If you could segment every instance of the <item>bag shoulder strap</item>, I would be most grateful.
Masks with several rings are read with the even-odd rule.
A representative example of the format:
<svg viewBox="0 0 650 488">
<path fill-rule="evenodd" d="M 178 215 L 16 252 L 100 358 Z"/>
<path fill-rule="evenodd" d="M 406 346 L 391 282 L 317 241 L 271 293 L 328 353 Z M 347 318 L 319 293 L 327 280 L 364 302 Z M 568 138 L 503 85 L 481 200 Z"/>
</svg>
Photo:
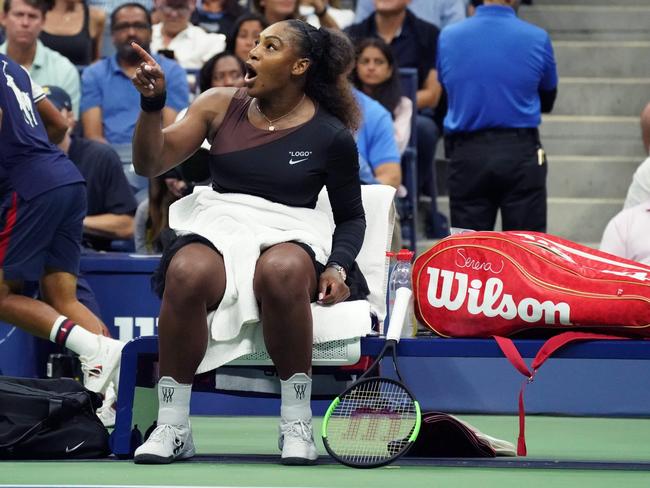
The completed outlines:
<svg viewBox="0 0 650 488">
<path fill-rule="evenodd" d="M 558 350 L 570 343 L 581 340 L 625 340 L 629 339 L 628 337 L 577 331 L 568 331 L 563 333 L 556 335 L 547 340 L 538 351 L 531 365 L 532 372 L 531 372 L 511 339 L 499 336 L 493 336 L 504 355 L 509 361 L 526 379 L 520 389 L 518 401 L 519 421 L 519 433 L 517 441 L 517 456 L 526 456 L 527 452 L 525 437 L 525 418 L 524 391 L 527 384 L 532 382 L 538 370 L 544 363 L 548 359 Z"/>
</svg>

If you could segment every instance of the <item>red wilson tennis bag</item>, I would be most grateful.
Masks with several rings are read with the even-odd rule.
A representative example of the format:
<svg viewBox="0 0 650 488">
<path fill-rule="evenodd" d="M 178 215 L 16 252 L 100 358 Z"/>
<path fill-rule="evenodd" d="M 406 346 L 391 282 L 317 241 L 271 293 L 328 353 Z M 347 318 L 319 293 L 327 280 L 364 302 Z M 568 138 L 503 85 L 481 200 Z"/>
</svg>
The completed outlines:
<svg viewBox="0 0 650 488">
<path fill-rule="evenodd" d="M 454 236 L 444 239 L 416 259 L 413 270 L 413 282 L 415 293 L 415 311 L 419 320 L 441 336 L 456 337 L 477 337 L 506 336 L 529 329 L 551 328 L 557 331 L 587 329 L 625 335 L 650 336 L 650 267 L 605 253 L 553 236 L 540 233 L 539 232 L 476 232 Z"/>
<path fill-rule="evenodd" d="M 537 370 L 556 350 L 573 341 L 591 339 L 620 339 L 650 336 L 650 267 L 605 253 L 551 235 L 525 231 L 475 232 L 457 235 L 442 240 L 416 259 L 413 269 L 414 308 L 417 318 L 439 335 L 449 337 L 494 337 L 505 355 L 519 372 L 531 380 Z M 544 329 L 558 332 L 540 350 L 529 370 L 512 341 L 504 336 L 535 329 Z M 520 433 L 517 453 L 525 456 L 523 386 L 519 401 L 520 413 Z"/>
</svg>

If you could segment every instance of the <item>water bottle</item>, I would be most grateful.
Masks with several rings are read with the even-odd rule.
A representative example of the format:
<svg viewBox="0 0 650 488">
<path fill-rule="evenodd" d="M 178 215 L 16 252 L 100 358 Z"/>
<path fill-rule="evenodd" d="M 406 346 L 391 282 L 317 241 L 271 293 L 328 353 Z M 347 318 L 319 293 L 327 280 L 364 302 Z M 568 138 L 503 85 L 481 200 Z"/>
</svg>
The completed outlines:
<svg viewBox="0 0 650 488">
<path fill-rule="evenodd" d="M 406 287 L 412 290 L 412 267 L 411 263 L 414 253 L 407 249 L 403 249 L 396 253 L 387 252 L 387 256 L 392 257 L 396 257 L 397 261 L 391 272 L 389 280 L 389 289 L 388 312 L 387 316 L 389 317 L 393 309 L 397 289 L 401 287 Z M 406 322 L 402 330 L 401 337 L 414 337 L 417 332 L 417 324 L 413 312 L 412 299 L 408 308 Z"/>
</svg>

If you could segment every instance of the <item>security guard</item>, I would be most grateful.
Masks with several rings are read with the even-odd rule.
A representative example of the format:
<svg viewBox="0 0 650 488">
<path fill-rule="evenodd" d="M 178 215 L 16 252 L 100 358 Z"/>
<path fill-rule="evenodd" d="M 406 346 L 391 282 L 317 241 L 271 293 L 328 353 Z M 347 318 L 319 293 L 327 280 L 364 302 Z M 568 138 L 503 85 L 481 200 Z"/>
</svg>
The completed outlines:
<svg viewBox="0 0 650 488">
<path fill-rule="evenodd" d="M 484 5 L 477 8 L 475 16 L 447 28 L 440 33 L 437 69 L 442 84 L 448 96 L 448 112 L 444 120 L 445 144 L 449 161 L 449 187 L 452 227 L 479 230 L 493 230 L 498 209 L 501 209 L 503 230 L 531 230 L 544 232 L 546 228 L 546 188 L 547 160 L 539 139 L 538 127 L 541 122 L 541 113 L 551 112 L 556 97 L 558 77 L 550 38 L 544 30 L 518 19 L 516 15 L 519 0 L 485 0 Z"/>
</svg>

